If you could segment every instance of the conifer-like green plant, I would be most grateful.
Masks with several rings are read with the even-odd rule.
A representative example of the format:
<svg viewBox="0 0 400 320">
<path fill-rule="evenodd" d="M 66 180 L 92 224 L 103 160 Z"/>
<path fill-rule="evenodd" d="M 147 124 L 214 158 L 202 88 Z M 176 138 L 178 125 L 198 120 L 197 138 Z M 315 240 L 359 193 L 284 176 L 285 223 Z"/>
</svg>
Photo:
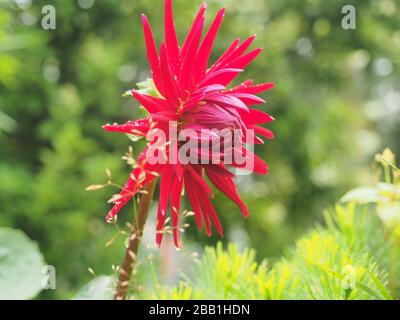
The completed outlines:
<svg viewBox="0 0 400 320">
<path fill-rule="evenodd" d="M 143 294 L 148 298 L 163 299 L 289 299 L 358 300 L 395 300 L 399 294 L 399 232 L 400 215 L 399 170 L 396 166 L 394 156 L 389 150 L 385 150 L 382 155 L 377 155 L 376 159 L 383 167 L 385 182 L 377 184 L 376 188 L 362 188 L 351 191 L 342 198 L 343 204 L 338 204 L 331 210 L 326 210 L 324 226 L 317 226 L 307 234 L 298 240 L 282 259 L 272 265 L 267 259 L 257 263 L 255 251 L 247 249 L 241 252 L 234 244 L 229 244 L 225 250 L 220 242 L 215 248 L 207 247 L 202 258 L 189 273 L 183 275 L 182 280 L 177 287 L 162 287 L 155 291 Z"/>
</svg>

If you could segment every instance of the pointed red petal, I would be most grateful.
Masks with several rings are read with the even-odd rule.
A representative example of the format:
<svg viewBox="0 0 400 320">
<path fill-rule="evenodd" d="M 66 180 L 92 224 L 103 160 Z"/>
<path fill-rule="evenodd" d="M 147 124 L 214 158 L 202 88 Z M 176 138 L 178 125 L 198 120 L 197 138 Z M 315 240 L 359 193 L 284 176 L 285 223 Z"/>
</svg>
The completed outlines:
<svg viewBox="0 0 400 320">
<path fill-rule="evenodd" d="M 171 104 L 169 104 L 166 100 L 148 95 L 145 94 L 135 90 L 131 90 L 131 93 L 134 98 L 150 113 L 156 113 L 165 110 L 171 110 L 172 108 Z"/>
<path fill-rule="evenodd" d="M 233 61 L 242 56 L 249 47 L 253 42 L 256 36 L 254 35 L 253 35 L 249 37 L 226 58 L 225 61 L 221 62 L 221 67 L 225 67 Z"/>
<path fill-rule="evenodd" d="M 268 165 L 260 158 L 256 155 L 250 151 L 244 148 L 240 149 L 242 150 L 238 150 L 234 151 L 237 152 L 243 157 L 245 157 L 245 163 L 240 163 L 240 164 L 236 162 L 235 155 L 231 165 L 237 168 L 241 168 L 246 169 L 246 164 L 251 163 L 253 164 L 253 167 L 251 171 L 260 174 L 267 174 L 268 172 Z"/>
<path fill-rule="evenodd" d="M 165 28 L 165 43 L 167 50 L 168 60 L 171 64 L 171 68 L 172 72 L 176 75 L 179 61 L 179 47 L 176 33 L 175 28 L 172 5 L 172 0 L 165 0 L 165 22 L 164 20 Z"/>
<path fill-rule="evenodd" d="M 158 214 L 157 218 L 158 220 L 157 225 L 156 242 L 159 247 L 163 237 L 163 231 L 168 205 L 169 194 L 172 184 L 174 180 L 174 174 L 172 170 L 169 165 L 165 165 L 163 169 L 161 177 L 160 186 L 160 192 L 158 208 Z"/>
<path fill-rule="evenodd" d="M 154 82 L 158 90 L 162 93 L 164 92 L 163 87 L 161 76 L 159 57 L 156 48 L 152 31 L 148 20 L 146 16 L 142 13 L 142 22 L 145 40 L 147 53 L 147 57 L 150 64 L 152 74 Z"/>
<path fill-rule="evenodd" d="M 114 205 L 107 215 L 106 220 L 112 220 L 113 218 L 132 197 L 142 188 L 150 182 L 157 176 L 156 171 L 157 173 L 160 169 L 158 165 L 150 165 L 146 160 L 146 148 L 139 156 L 137 161 L 138 165 L 134 168 L 130 176 L 126 182 L 124 186 L 117 199 L 113 201 Z"/>
<path fill-rule="evenodd" d="M 266 113 L 256 109 L 252 109 L 250 108 L 249 107 L 248 112 L 242 110 L 238 110 L 239 113 L 241 118 L 246 125 L 250 125 L 271 122 L 275 120 L 274 118 Z"/>
<path fill-rule="evenodd" d="M 212 191 L 201 175 L 193 168 L 194 167 L 190 165 L 186 167 L 187 171 L 188 178 L 192 179 L 203 189 L 209 194 L 213 197 L 213 193 Z"/>
<path fill-rule="evenodd" d="M 191 205 L 192 209 L 194 213 L 196 223 L 199 230 L 202 230 L 202 211 L 197 198 L 196 189 L 194 186 L 190 176 L 191 175 L 185 174 L 185 179 L 184 177 L 185 183 L 185 190 Z"/>
<path fill-rule="evenodd" d="M 116 132 L 132 134 L 140 136 L 146 136 L 147 133 L 150 127 L 149 120 L 150 122 L 149 118 L 143 118 L 145 119 L 141 119 L 133 121 L 128 121 L 127 123 L 119 125 L 120 124 L 107 124 L 101 127 L 107 131 L 112 132 Z"/>
<path fill-rule="evenodd" d="M 217 60 L 210 69 L 207 73 L 209 73 L 221 68 L 228 57 L 236 50 L 238 45 L 240 41 L 240 38 L 236 38 L 226 50 Z"/>
<path fill-rule="evenodd" d="M 180 76 L 180 82 L 183 88 L 188 90 L 192 89 L 193 83 L 193 71 L 195 63 L 195 59 L 193 59 L 197 52 L 201 37 L 203 27 L 204 23 L 204 17 L 199 19 L 194 27 L 193 34 L 189 41 L 191 41 L 187 45 L 187 50 L 182 56 L 182 68 Z"/>
<path fill-rule="evenodd" d="M 231 62 L 227 65 L 230 68 L 235 68 L 244 69 L 259 55 L 262 51 L 262 49 L 260 48 L 256 48 L 258 49 L 255 49 L 242 56 Z"/>
<path fill-rule="evenodd" d="M 147 57 L 149 61 L 152 71 L 154 72 L 159 64 L 159 59 L 156 48 L 152 31 L 149 22 L 147 18 L 143 13 L 142 15 L 142 21 L 144 34 L 145 38 L 147 53 Z"/>
<path fill-rule="evenodd" d="M 164 91 L 164 96 L 168 101 L 170 103 L 176 108 L 179 104 L 179 100 L 177 88 L 175 79 L 171 71 L 168 60 L 167 55 L 167 50 L 164 43 L 161 44 L 160 54 L 161 70 L 164 85 L 165 93 Z"/>
<path fill-rule="evenodd" d="M 221 237 L 223 237 L 223 231 L 222 226 L 219 219 L 214 207 L 213 206 L 207 194 L 201 189 L 199 189 L 198 195 L 200 200 L 200 204 L 201 204 L 203 208 L 203 212 L 207 214 L 208 218 L 209 217 L 216 228 Z M 208 235 L 209 236 L 211 235 L 211 231 Z"/>
<path fill-rule="evenodd" d="M 197 63 L 197 67 L 195 75 L 195 83 L 199 82 L 203 78 L 206 71 L 210 55 L 211 55 L 212 48 L 219 29 L 223 19 L 225 9 L 223 7 L 217 14 L 204 39 L 201 45 L 196 58 Z"/>
<path fill-rule="evenodd" d="M 239 46 L 237 46 L 238 43 L 234 42 L 223 55 L 218 60 L 210 70 L 209 72 L 213 70 L 217 70 L 223 68 L 227 68 L 230 64 L 233 61 L 239 58 L 245 52 L 255 39 L 255 35 L 253 35 L 248 38 Z M 235 43 L 237 47 L 233 47 Z"/>
<path fill-rule="evenodd" d="M 203 19 L 204 21 L 204 13 L 207 7 L 207 5 L 208 4 L 204 3 L 200 6 L 200 8 L 192 24 L 191 30 L 189 32 L 184 42 L 182 47 L 181 52 L 182 57 L 185 57 L 187 53 L 188 47 L 192 41 L 193 38 L 196 31 L 196 27 L 198 24 L 199 20 Z"/>
<path fill-rule="evenodd" d="M 260 126 L 254 125 L 253 125 L 248 128 L 254 129 L 255 134 L 261 135 L 268 139 L 273 139 L 274 137 L 274 133 L 271 131 L 267 129 Z"/>
<path fill-rule="evenodd" d="M 231 107 L 241 109 L 247 111 L 248 111 L 246 104 L 245 104 L 239 99 L 233 96 L 225 94 L 215 93 L 216 94 L 208 95 L 204 100 L 214 103 L 223 107 Z"/>
<path fill-rule="evenodd" d="M 181 194 L 183 185 L 183 179 L 179 180 L 175 179 L 171 188 L 170 200 L 171 204 L 171 213 L 173 232 L 175 246 L 178 248 L 180 247 L 180 237 L 179 214 L 181 198 Z"/>
<path fill-rule="evenodd" d="M 162 211 L 161 203 L 160 202 L 158 203 L 157 216 L 156 237 L 156 243 L 159 248 L 161 245 L 164 233 L 163 229 L 165 224 L 166 216 L 161 213 Z"/>
<path fill-rule="evenodd" d="M 257 96 L 251 94 L 245 93 L 230 93 L 230 95 L 239 99 L 248 106 L 260 104 L 265 103 L 265 101 Z"/>
<path fill-rule="evenodd" d="M 221 69 L 217 71 L 208 74 L 204 80 L 200 83 L 198 87 L 209 86 L 209 85 L 218 84 L 225 86 L 233 80 L 239 73 L 243 71 L 242 69 L 238 69 L 229 68 L 225 69 Z"/>
<path fill-rule="evenodd" d="M 206 173 L 211 182 L 222 192 L 236 203 L 242 212 L 244 217 L 248 217 L 248 210 L 245 204 L 241 199 L 237 191 L 236 185 L 234 183 L 231 177 L 225 175 L 222 169 L 215 166 L 205 166 Z"/>
<path fill-rule="evenodd" d="M 252 94 L 258 94 L 271 89 L 275 87 L 275 84 L 270 82 L 268 83 L 259 84 L 254 86 L 248 82 L 244 82 L 243 84 L 236 87 L 228 91 L 231 92 L 236 92 Z"/>
</svg>

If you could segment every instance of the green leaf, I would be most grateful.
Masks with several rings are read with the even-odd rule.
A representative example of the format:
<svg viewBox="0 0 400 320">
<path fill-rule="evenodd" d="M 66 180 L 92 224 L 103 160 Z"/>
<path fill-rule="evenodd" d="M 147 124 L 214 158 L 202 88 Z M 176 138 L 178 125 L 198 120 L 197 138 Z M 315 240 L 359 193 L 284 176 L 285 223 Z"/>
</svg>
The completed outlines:
<svg viewBox="0 0 400 320">
<path fill-rule="evenodd" d="M 114 290 L 116 279 L 112 276 L 101 275 L 95 278 L 78 291 L 78 293 L 71 300 L 112 300 L 114 295 Z"/>
<path fill-rule="evenodd" d="M 374 273 L 367 269 L 366 271 L 369 275 L 375 284 L 381 294 L 385 299 L 389 300 L 393 300 L 392 296 L 382 283 L 375 275 Z"/>
<path fill-rule="evenodd" d="M 144 137 L 132 134 L 127 134 L 128 138 L 132 141 L 135 142 L 143 138 Z"/>
<path fill-rule="evenodd" d="M 43 271 L 45 264 L 43 257 L 36 243 L 29 239 L 22 231 L 6 228 L 0 228 L 0 300 L 6 299 L 19 300 L 34 298 L 42 289 L 42 282 L 45 278 Z"/>
</svg>

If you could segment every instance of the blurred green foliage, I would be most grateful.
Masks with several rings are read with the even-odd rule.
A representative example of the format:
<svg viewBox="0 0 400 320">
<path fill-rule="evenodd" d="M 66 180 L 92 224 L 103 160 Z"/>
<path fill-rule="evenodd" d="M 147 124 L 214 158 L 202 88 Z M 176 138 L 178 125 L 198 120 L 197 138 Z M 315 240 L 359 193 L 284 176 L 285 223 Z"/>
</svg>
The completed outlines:
<svg viewBox="0 0 400 320">
<path fill-rule="evenodd" d="M 220 242 L 216 247 L 207 247 L 201 260 L 194 264 L 190 272 L 182 275 L 182 281 L 176 286 L 147 286 L 139 297 L 154 299 L 228 299 L 241 300 L 250 299 L 285 300 L 289 299 L 314 300 L 391 300 L 398 295 L 397 276 L 400 265 L 399 261 L 390 258 L 399 255 L 400 247 L 390 242 L 379 218 L 372 210 L 366 210 L 352 203 L 345 206 L 337 205 L 334 210 L 325 214 L 326 228 L 319 226 L 299 239 L 280 261 L 273 263 L 267 260 L 257 263 L 254 250 L 246 249 L 241 252 L 235 245 L 229 244 L 225 250 Z"/>
<path fill-rule="evenodd" d="M 161 1 L 127 0 L 90 1 L 0 0 L 0 225 L 21 229 L 38 242 L 47 262 L 57 269 L 57 291 L 43 291 L 42 298 L 69 298 L 92 277 L 86 268 L 91 267 L 99 274 L 110 274 L 111 264 L 118 264 L 122 258 L 124 237 L 117 237 L 113 244 L 105 249 L 105 243 L 119 233 L 103 220 L 108 207 L 106 201 L 116 190 L 105 189 L 94 193 L 85 192 L 85 186 L 106 181 L 105 168 L 111 169 L 114 182 L 122 184 L 130 171 L 120 158 L 130 142 L 126 137 L 103 133 L 101 125 L 108 122 L 121 122 L 141 116 L 136 103 L 120 96 L 137 82 L 143 81 L 149 74 L 139 16 L 144 11 L 152 23 L 158 43 L 163 33 Z M 208 19 L 212 18 L 219 6 L 226 5 L 227 13 L 213 55 L 214 60 L 235 37 L 257 33 L 256 45 L 266 50 L 248 69 L 244 76 L 259 81 L 274 81 L 278 87 L 264 96 L 269 103 L 263 107 L 277 119 L 271 126 L 277 138 L 258 148 L 256 152 L 269 162 L 271 174 L 265 177 L 255 176 L 238 178 L 239 188 L 251 211 L 250 218 L 243 220 L 238 209 L 219 194 L 214 202 L 220 215 L 227 236 L 224 240 L 255 248 L 259 257 L 278 257 L 286 245 L 291 243 L 316 221 L 322 221 L 321 209 L 330 205 L 350 188 L 370 182 L 369 165 L 372 154 L 388 145 L 395 153 L 400 151 L 399 134 L 400 91 L 398 78 L 400 62 L 399 4 L 393 0 L 333 0 L 286 0 L 282 1 L 248 0 L 245 4 L 232 0 L 209 0 Z M 182 40 L 200 2 L 174 0 L 178 34 Z M 354 4 L 357 14 L 357 29 L 344 31 L 341 26 L 341 7 L 346 4 Z M 50 2 L 57 10 L 56 30 L 41 29 L 42 7 Z M 208 238 L 194 228 L 188 228 L 185 237 L 186 247 L 206 243 L 214 246 L 219 237 Z M 131 206 L 120 213 L 120 225 L 132 219 Z"/>
</svg>

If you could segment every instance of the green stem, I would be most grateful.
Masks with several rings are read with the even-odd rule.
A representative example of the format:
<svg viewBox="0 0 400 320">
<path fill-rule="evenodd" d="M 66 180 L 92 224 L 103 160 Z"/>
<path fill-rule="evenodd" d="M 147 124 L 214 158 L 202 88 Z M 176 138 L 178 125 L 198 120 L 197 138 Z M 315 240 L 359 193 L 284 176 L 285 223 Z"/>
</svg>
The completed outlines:
<svg viewBox="0 0 400 320">
<path fill-rule="evenodd" d="M 132 273 L 137 262 L 137 258 L 140 242 L 142 237 L 145 224 L 147 220 L 153 197 L 157 179 L 155 179 L 143 189 L 145 191 L 140 198 L 139 208 L 136 217 L 136 221 L 129 239 L 128 247 L 127 247 L 124 258 L 119 270 L 119 276 L 114 297 L 115 300 L 125 300 L 128 290 L 129 283 Z"/>
</svg>

